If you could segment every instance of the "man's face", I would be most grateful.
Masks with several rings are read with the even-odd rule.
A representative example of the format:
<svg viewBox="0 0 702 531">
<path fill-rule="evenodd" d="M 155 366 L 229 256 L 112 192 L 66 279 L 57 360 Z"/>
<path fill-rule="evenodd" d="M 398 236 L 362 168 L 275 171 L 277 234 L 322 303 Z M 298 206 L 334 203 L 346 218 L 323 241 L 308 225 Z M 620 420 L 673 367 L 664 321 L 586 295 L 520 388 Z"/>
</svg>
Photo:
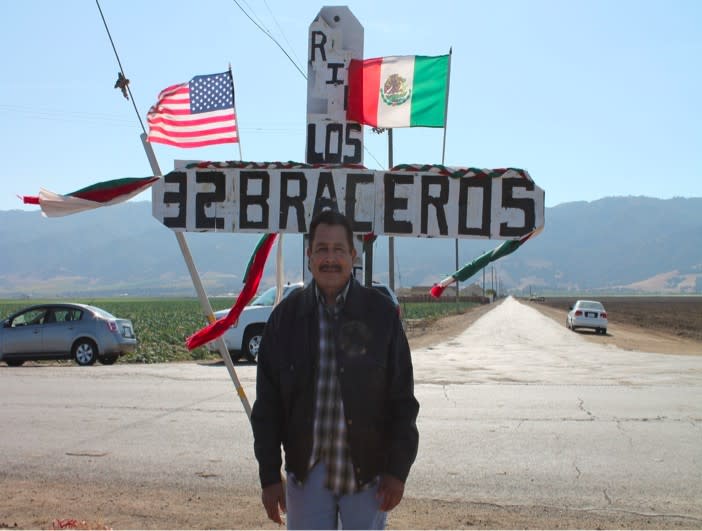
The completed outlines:
<svg viewBox="0 0 702 531">
<path fill-rule="evenodd" d="M 352 267 L 356 254 L 355 249 L 349 245 L 344 227 L 339 225 L 329 225 L 322 223 L 317 226 L 313 240 L 307 250 L 312 274 L 317 284 L 324 294 L 329 296 L 338 294 L 348 281 L 352 271 Z"/>
</svg>

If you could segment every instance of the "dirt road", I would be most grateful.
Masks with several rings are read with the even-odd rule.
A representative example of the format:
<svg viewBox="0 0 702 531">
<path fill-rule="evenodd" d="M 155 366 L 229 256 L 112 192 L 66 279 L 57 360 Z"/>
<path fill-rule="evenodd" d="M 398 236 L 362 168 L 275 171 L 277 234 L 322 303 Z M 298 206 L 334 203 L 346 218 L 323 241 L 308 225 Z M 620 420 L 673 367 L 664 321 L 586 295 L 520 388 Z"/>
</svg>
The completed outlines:
<svg viewBox="0 0 702 531">
<path fill-rule="evenodd" d="M 256 529 L 275 528 L 266 520 L 261 508 L 257 489 L 239 487 L 237 483 L 225 489 L 209 484 L 208 479 L 216 480 L 217 460 L 205 455 L 200 484 L 156 485 L 147 478 L 126 481 L 120 474 L 101 476 L 100 455 L 86 453 L 79 457 L 95 464 L 92 473 L 80 476 L 63 473 L 40 478 L 24 477 L 16 472 L 16 462 L 0 466 L 0 528 L 48 528 L 61 526 L 124 529 L 200 529 L 245 528 Z M 388 524 L 391 529 L 447 529 L 470 528 L 488 529 L 585 528 L 687 529 L 702 527 L 702 520 L 686 514 L 665 513 L 655 510 L 632 512 L 597 508 L 572 510 L 553 504 L 515 504 L 509 505 L 461 500 L 458 491 L 454 497 L 437 499 L 409 494 L 389 517 Z M 451 350 L 461 348 L 451 340 L 494 307 L 481 307 L 462 316 L 446 318 L 429 327 L 410 330 L 410 341 L 419 358 L 433 356 L 432 346 L 443 341 L 447 346 L 438 353 L 446 365 L 456 364 L 452 380 L 466 361 L 452 359 Z M 608 344 L 618 349 L 678 354 L 702 354 L 702 344 L 682 341 L 632 328 L 627 330 L 612 328 L 607 337 L 579 334 L 583 340 Z M 447 377 L 434 371 L 434 364 L 427 364 L 418 359 L 416 377 L 423 382 L 439 382 Z M 536 308 L 560 324 L 564 315 L 547 308 Z M 15 424 L 12 418 L 5 418 L 3 430 L 12 430 Z M 12 376 L 11 370 L 3 366 L 0 378 Z M 56 433 L 57 440 L 70 440 L 70 434 Z M 536 379 L 541 376 L 524 372 L 523 379 Z M 485 377 L 499 380 L 503 377 L 497 373 Z M 213 468 L 206 467 L 208 460 Z"/>
</svg>

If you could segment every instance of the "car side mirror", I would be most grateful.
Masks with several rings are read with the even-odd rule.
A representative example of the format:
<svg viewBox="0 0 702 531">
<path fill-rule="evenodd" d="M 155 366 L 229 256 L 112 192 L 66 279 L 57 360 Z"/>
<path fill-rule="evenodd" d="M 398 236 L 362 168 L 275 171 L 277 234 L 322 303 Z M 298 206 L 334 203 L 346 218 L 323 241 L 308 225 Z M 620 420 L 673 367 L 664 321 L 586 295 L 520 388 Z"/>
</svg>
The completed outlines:
<svg viewBox="0 0 702 531">
<path fill-rule="evenodd" d="M 573 306 L 569 306 L 569 310 L 572 310 L 573 308 Z"/>
</svg>

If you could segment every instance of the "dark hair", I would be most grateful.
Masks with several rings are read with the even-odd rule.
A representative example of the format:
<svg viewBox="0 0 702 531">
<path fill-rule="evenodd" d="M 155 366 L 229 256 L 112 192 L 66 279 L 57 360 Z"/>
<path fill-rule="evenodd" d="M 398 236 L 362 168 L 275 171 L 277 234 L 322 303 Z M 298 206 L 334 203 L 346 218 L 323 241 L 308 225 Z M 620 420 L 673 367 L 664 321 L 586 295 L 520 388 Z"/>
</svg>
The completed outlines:
<svg viewBox="0 0 702 531">
<path fill-rule="evenodd" d="M 312 246 L 314 239 L 316 230 L 319 224 L 324 224 L 334 226 L 342 226 L 345 230 L 350 249 L 354 248 L 352 227 L 350 222 L 347 217 L 340 213 L 330 209 L 319 212 L 312 220 L 309 229 L 309 245 Z"/>
</svg>

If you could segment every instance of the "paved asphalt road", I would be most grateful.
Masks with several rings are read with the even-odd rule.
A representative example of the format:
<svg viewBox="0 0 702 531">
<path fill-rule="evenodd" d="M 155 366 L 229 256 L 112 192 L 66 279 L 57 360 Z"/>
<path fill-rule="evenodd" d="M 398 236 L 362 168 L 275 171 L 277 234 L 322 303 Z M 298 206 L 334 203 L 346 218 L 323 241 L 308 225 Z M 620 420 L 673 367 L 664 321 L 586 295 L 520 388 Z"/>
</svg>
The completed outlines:
<svg viewBox="0 0 702 531">
<path fill-rule="evenodd" d="M 513 299 L 506 299 L 458 337 L 446 343 L 414 352 L 416 391 L 420 404 L 420 451 L 406 488 L 409 496 L 517 505 L 543 505 L 579 509 L 630 511 L 643 514 L 680 515 L 702 519 L 702 356 L 683 356 L 630 352 L 594 344 Z M 26 477 L 128 481 L 141 485 L 191 485 L 206 480 L 234 491 L 259 492 L 250 427 L 224 365 L 187 363 L 154 365 L 0 367 L 0 478 Z M 254 398 L 255 366 L 241 364 L 236 368 L 252 402 Z"/>
</svg>

